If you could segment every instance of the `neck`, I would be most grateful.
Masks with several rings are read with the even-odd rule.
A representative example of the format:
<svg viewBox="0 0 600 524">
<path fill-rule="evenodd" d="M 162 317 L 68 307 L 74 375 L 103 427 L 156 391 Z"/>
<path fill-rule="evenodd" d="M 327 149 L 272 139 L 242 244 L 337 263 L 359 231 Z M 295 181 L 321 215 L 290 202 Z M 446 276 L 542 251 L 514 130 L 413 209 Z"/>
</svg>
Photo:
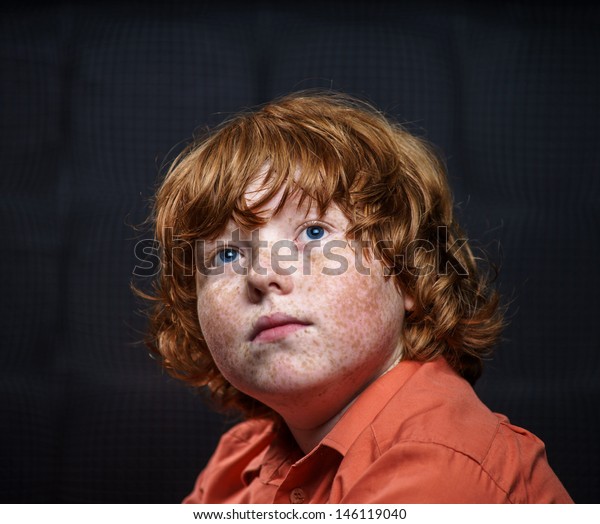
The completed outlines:
<svg viewBox="0 0 600 524">
<path fill-rule="evenodd" d="M 327 414 L 318 408 L 326 404 L 306 406 L 299 406 L 297 401 L 287 409 L 283 409 L 279 412 L 289 429 L 296 442 L 302 451 L 307 454 L 314 449 L 333 428 L 358 397 L 371 383 L 394 367 L 398 363 L 399 359 L 372 380 L 366 383 L 360 390 L 356 391 L 354 396 L 346 405 L 333 411 L 336 414 L 327 419 Z M 300 414 L 311 414 L 308 418 L 297 416 Z"/>
</svg>

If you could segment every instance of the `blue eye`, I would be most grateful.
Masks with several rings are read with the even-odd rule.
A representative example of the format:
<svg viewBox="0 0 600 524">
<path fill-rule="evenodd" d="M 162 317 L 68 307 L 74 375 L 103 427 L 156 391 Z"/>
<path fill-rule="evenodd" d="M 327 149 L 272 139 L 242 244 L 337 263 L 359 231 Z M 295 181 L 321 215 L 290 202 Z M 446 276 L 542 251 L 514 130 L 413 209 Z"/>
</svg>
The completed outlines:
<svg viewBox="0 0 600 524">
<path fill-rule="evenodd" d="M 320 226 L 315 225 L 311 226 L 310 226 L 305 230 L 308 238 L 311 240 L 318 240 L 322 238 L 324 236 L 325 232 L 324 228 Z"/>
<path fill-rule="evenodd" d="M 219 265 L 230 263 L 236 261 L 239 257 L 239 252 L 234 249 L 230 248 L 226 248 L 221 250 L 216 254 L 215 258 L 215 262 Z"/>
</svg>

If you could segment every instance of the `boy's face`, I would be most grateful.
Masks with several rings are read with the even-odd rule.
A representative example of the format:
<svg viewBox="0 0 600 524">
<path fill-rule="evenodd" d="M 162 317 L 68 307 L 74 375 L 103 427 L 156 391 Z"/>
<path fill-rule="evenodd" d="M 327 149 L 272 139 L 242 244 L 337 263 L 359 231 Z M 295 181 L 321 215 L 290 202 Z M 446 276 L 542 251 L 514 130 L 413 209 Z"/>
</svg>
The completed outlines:
<svg viewBox="0 0 600 524">
<path fill-rule="evenodd" d="M 298 210 L 298 198 L 289 198 L 281 212 L 273 217 L 270 212 L 280 201 L 281 193 L 259 210 L 271 219 L 257 231 L 234 234 L 237 227 L 233 222 L 218 240 L 204 244 L 200 254 L 206 265 L 214 268 L 206 274 L 197 273 L 197 309 L 201 329 L 216 365 L 227 380 L 241 391 L 274 409 L 289 423 L 307 427 L 321 424 L 342 411 L 364 388 L 396 363 L 402 354 L 401 335 L 405 308 L 410 309 L 412 301 L 398 292 L 392 279 L 384 280 L 382 265 L 377 261 L 360 258 L 344 236 L 350 222 L 337 207 L 331 207 L 323 218 L 308 203 Z M 250 204 L 260 196 L 260 178 L 245 194 Z"/>
</svg>

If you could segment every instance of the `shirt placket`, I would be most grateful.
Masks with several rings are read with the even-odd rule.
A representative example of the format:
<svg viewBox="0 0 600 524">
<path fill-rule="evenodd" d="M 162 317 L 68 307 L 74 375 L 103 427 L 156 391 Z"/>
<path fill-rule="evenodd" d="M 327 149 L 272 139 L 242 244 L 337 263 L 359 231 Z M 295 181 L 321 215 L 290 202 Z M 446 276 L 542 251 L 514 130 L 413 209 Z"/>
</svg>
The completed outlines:
<svg viewBox="0 0 600 524">
<path fill-rule="evenodd" d="M 337 452 L 327 447 L 320 446 L 290 467 L 276 493 L 274 502 L 286 504 L 327 503 L 327 496 L 341 457 Z"/>
</svg>

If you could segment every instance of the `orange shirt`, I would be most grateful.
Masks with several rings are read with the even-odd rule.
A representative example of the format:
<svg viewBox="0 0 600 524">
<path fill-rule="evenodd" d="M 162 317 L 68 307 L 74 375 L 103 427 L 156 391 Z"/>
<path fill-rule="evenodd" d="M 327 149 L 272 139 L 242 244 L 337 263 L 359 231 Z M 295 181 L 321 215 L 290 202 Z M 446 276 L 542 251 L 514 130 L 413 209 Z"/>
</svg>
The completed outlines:
<svg viewBox="0 0 600 524">
<path fill-rule="evenodd" d="M 304 456 L 287 430 L 276 431 L 273 422 L 254 419 L 239 424 L 225 434 L 185 503 L 521 503 L 569 503 L 573 502 L 548 464 L 543 443 L 530 432 L 510 424 L 506 417 L 491 412 L 478 398 L 469 384 L 455 373 L 443 358 L 429 363 L 403 362 L 371 384 L 355 401 L 316 448 Z"/>
</svg>

